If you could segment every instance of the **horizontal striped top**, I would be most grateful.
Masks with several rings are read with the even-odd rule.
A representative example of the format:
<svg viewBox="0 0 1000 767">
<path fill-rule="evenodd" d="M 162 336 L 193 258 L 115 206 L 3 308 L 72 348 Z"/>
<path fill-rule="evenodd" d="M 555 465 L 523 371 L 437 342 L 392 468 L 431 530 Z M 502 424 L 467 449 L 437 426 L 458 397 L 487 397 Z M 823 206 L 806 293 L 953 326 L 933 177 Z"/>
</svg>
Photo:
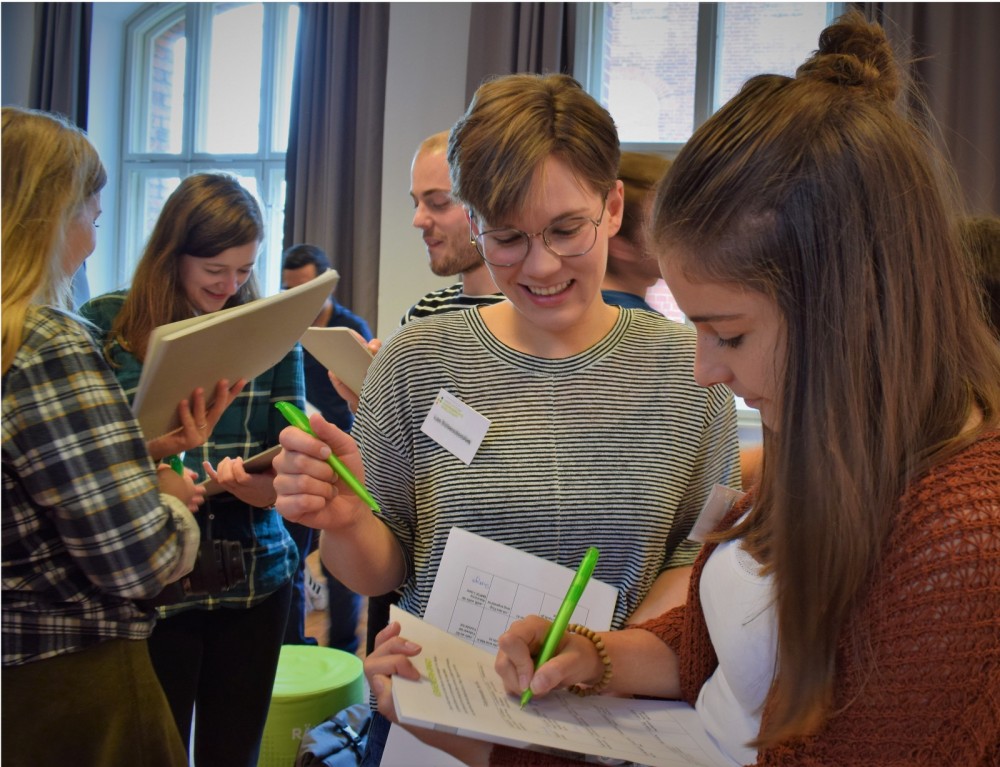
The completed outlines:
<svg viewBox="0 0 1000 767">
<path fill-rule="evenodd" d="M 460 281 L 449 286 L 431 292 L 422 297 L 417 303 L 410 307 L 401 319 L 401 325 L 405 325 L 413 320 L 448 312 L 467 309 L 482 305 L 488 305 L 505 300 L 505 296 L 501 293 L 482 295 L 467 295 L 464 291 L 464 282 Z"/>
<path fill-rule="evenodd" d="M 367 376 L 353 433 L 361 447 L 367 484 L 383 508 L 383 518 L 400 541 L 407 560 L 407 577 L 401 588 L 401 607 L 422 616 L 450 527 L 457 526 L 575 569 L 588 545 L 602 551 L 594 576 L 620 589 L 613 624 L 619 627 L 644 597 L 663 568 L 692 564 L 698 546 L 685 539 L 714 482 L 739 486 L 739 462 L 734 399 L 727 387 L 699 388 L 693 380 L 694 330 L 647 311 L 623 309 L 608 336 L 583 353 L 564 359 L 540 359 L 508 348 L 490 333 L 477 310 L 441 314 L 403 327 L 382 347 Z M 490 420 L 491 426 L 469 467 L 419 430 L 441 387 Z"/>
</svg>

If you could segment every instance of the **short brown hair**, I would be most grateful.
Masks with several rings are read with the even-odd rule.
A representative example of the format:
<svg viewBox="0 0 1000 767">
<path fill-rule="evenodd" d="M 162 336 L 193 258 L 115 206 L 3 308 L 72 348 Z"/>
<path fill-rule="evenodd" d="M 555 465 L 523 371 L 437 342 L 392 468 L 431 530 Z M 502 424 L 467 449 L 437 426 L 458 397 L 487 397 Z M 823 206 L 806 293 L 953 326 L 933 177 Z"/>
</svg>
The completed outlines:
<svg viewBox="0 0 1000 767">
<path fill-rule="evenodd" d="M 474 214 L 490 223 L 498 223 L 523 204 L 537 170 L 548 157 L 558 157 L 597 192 L 604 193 L 616 183 L 620 154 L 618 134 L 611 115 L 570 76 L 559 74 L 515 74 L 486 81 L 476 92 L 466 113 L 452 129 L 448 149 L 453 196 L 470 207 Z"/>
</svg>

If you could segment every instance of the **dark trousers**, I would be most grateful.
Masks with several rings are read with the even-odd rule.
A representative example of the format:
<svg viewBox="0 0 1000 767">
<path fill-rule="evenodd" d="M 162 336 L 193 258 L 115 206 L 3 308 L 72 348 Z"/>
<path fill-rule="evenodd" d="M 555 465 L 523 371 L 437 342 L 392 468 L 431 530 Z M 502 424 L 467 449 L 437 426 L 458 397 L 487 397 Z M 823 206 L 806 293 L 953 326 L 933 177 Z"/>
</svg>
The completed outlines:
<svg viewBox="0 0 1000 767">
<path fill-rule="evenodd" d="M 360 617 L 362 597 L 349 589 L 337 579 L 323 565 L 322 570 L 325 577 L 328 590 L 328 611 L 329 625 L 328 646 L 353 654 L 357 651 L 359 644 L 357 629 Z"/>
<path fill-rule="evenodd" d="M 316 536 L 313 528 L 283 519 L 284 526 L 294 541 L 299 554 L 299 563 L 292 579 L 292 591 L 283 644 L 316 645 L 318 641 L 313 637 L 307 637 L 305 633 L 305 617 L 307 610 L 307 602 L 305 592 L 305 569 L 308 565 L 306 559 L 313 549 L 313 542 Z"/>
<path fill-rule="evenodd" d="M 198 767 L 256 767 L 289 607 L 291 584 L 286 584 L 259 604 L 247 609 L 190 610 L 159 621 L 149 641 L 150 655 L 184 743 L 189 743 L 193 714 L 195 719 L 194 763 Z"/>
</svg>

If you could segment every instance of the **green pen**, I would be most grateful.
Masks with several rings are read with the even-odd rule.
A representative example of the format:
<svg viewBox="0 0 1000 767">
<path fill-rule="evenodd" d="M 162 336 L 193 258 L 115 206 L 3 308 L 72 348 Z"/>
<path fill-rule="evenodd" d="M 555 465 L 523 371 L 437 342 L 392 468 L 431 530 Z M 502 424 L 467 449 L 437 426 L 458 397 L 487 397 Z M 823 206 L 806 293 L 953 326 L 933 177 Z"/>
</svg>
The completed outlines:
<svg viewBox="0 0 1000 767">
<path fill-rule="evenodd" d="M 557 613 L 545 637 L 540 651 L 535 663 L 536 670 L 553 656 L 558 645 L 563 636 L 596 565 L 599 553 L 596 548 L 590 546 L 584 556 L 577 572 Z M 529 686 L 522 694 L 520 704 L 522 708 L 534 697 Z"/>
<path fill-rule="evenodd" d="M 364 486 L 336 456 L 331 454 L 326 460 L 340 478 L 375 512 L 380 512 L 379 506 Z M 309 423 L 308 418 L 305 413 L 293 404 L 286 402 L 278 402 L 274 405 L 290 424 L 312 436 L 316 436 Z"/>
<path fill-rule="evenodd" d="M 174 454 L 166 457 L 165 462 L 179 475 L 184 476 L 184 470 L 185 468 L 182 460 L 179 455 Z"/>
</svg>

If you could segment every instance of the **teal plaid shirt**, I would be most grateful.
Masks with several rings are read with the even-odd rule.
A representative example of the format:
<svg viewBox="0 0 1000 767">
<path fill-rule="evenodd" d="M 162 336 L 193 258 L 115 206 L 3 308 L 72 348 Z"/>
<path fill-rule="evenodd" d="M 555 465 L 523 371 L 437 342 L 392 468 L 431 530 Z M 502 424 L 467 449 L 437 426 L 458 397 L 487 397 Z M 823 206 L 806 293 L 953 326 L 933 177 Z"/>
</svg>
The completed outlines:
<svg viewBox="0 0 1000 767">
<path fill-rule="evenodd" d="M 21 346 L 3 378 L 2 417 L 2 664 L 17 665 L 76 651 L 112 638 L 145 639 L 152 630 L 154 615 L 132 601 L 157 595 L 174 569 L 183 548 L 183 531 L 175 527 L 171 512 L 159 494 L 155 470 L 140 429 L 115 378 L 87 331 L 76 320 L 53 308 L 31 308 L 26 319 Z"/>
<path fill-rule="evenodd" d="M 196 515 L 204 537 L 240 542 L 243 547 L 248 582 L 223 593 L 190 597 L 180 604 L 161 609 L 161 615 L 171 615 L 189 608 L 249 607 L 258 603 L 290 580 L 298 563 L 298 552 L 275 509 L 260 509 L 250 506 L 227 492 L 209 498 Z M 296 345 L 278 364 L 249 382 L 243 391 L 227 409 L 204 445 L 185 454 L 184 464 L 204 478 L 203 460 L 215 466 L 225 457 L 249 457 L 278 443 L 278 434 L 287 424 L 274 406 L 277 401 L 289 401 L 304 409 L 304 379 L 301 347 Z M 93 298 L 81 308 L 81 314 L 96 325 L 102 336 L 108 332 L 124 301 L 126 292 L 120 291 Z M 111 350 L 113 369 L 131 403 L 141 374 L 141 363 L 116 343 Z M 252 343 L 252 339 L 233 339 L 234 343 Z"/>
</svg>

